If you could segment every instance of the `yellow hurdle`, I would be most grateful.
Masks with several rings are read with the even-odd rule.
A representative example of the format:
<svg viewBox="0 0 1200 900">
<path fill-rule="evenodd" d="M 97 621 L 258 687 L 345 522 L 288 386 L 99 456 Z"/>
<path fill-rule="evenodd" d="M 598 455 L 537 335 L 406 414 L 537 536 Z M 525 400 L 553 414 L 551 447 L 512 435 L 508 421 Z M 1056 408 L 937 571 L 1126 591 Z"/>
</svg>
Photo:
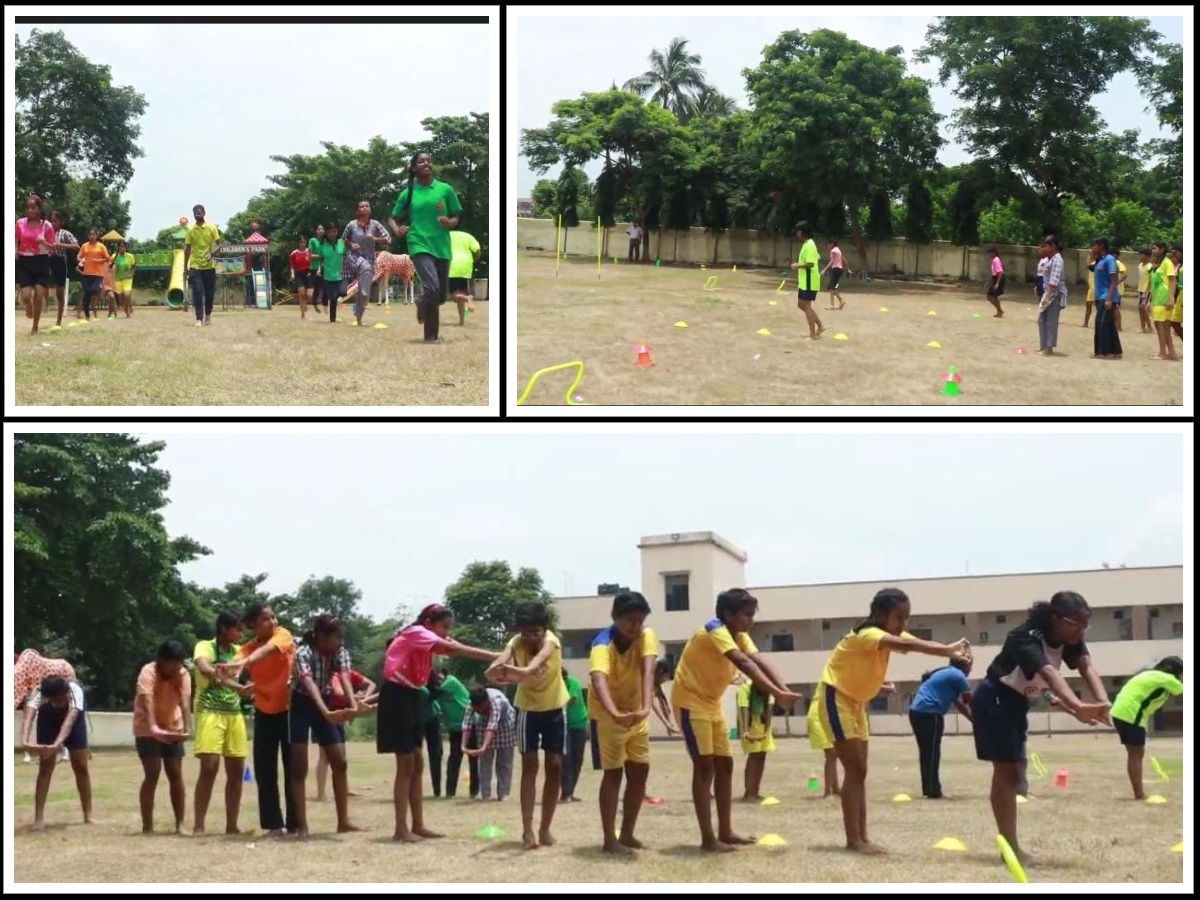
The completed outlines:
<svg viewBox="0 0 1200 900">
<path fill-rule="evenodd" d="M 783 279 L 780 284 L 778 288 L 776 289 L 775 293 L 782 293 L 787 283 L 787 279 Z"/>
<path fill-rule="evenodd" d="M 528 382 L 526 388 L 517 401 L 518 406 L 524 405 L 535 383 L 541 375 L 562 370 L 578 367 L 577 375 L 567 390 L 565 397 L 566 405 L 588 405 L 574 400 L 573 395 L 582 380 L 584 372 L 584 364 L 581 360 L 544 368 L 535 372 Z"/>
<path fill-rule="evenodd" d="M 716 285 L 718 280 L 718 276 L 710 276 L 706 281 L 703 289 L 706 291 L 716 291 Z"/>
</svg>

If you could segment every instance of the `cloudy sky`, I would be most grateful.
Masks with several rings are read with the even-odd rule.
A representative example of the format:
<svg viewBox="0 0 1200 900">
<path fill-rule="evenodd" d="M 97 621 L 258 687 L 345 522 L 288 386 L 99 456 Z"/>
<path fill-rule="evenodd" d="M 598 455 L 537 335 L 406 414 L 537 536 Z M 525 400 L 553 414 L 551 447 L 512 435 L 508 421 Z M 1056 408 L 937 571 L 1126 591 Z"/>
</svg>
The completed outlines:
<svg viewBox="0 0 1200 900">
<path fill-rule="evenodd" d="M 690 530 L 714 530 L 748 553 L 747 578 L 751 585 L 906 578 L 977 574 L 1182 563 L 1183 559 L 1183 438 L 1169 435 L 711 435 L 707 434 L 187 435 L 155 433 L 168 444 L 160 462 L 173 476 L 165 522 L 172 534 L 188 534 L 211 547 L 214 555 L 188 565 L 183 574 L 205 585 L 220 585 L 245 573 L 270 572 L 269 591 L 291 591 L 309 575 L 349 577 L 364 591 L 364 610 L 378 617 L 436 600 L 470 561 L 500 559 L 537 568 L 554 595 L 589 595 L 600 582 L 639 583 L 639 537 Z"/>
<path fill-rule="evenodd" d="M 190 214 L 193 204 L 205 204 L 208 220 L 222 225 L 269 184 L 265 177 L 283 171 L 269 156 L 321 153 L 320 140 L 363 148 L 376 134 L 393 143 L 422 139 L 426 134 L 419 122 L 427 117 L 489 111 L 488 25 L 270 24 L 220 25 L 123 24 L 54 25 L 90 61 L 111 66 L 113 83 L 134 87 L 147 100 L 139 143 L 143 151 L 124 195 L 130 202 L 132 235 L 145 240 Z M 18 25 L 15 32 L 25 39 L 34 26 Z"/>
<path fill-rule="evenodd" d="M 756 66 L 764 48 L 786 30 L 834 28 L 867 45 L 880 49 L 898 45 L 905 49 L 910 71 L 932 81 L 931 95 L 936 112 L 949 116 L 957 106 L 950 89 L 937 84 L 936 63 L 914 64 L 911 56 L 922 44 L 932 16 L 877 16 L 858 14 L 852 6 L 834 16 L 752 17 L 732 18 L 666 15 L 643 18 L 558 18 L 516 17 L 514 26 L 517 43 L 517 125 L 521 129 L 545 126 L 552 119 L 551 106 L 557 100 L 576 97 L 584 92 L 605 90 L 647 70 L 650 50 L 666 48 L 673 37 L 686 37 L 691 51 L 700 55 L 709 82 L 744 108 L 748 106 L 741 70 Z M 1113 132 L 1137 127 L 1147 139 L 1161 136 L 1155 117 L 1145 112 L 1146 103 L 1131 73 L 1115 77 L 1108 91 L 1096 100 Z M 1153 26 L 1171 42 L 1182 42 L 1182 16 L 1149 16 Z M 518 193 L 527 198 L 539 177 L 554 177 L 558 168 L 543 176 L 532 173 L 522 157 L 518 163 Z M 940 161 L 950 166 L 966 161 L 969 156 L 954 142 L 941 150 Z M 942 137 L 952 140 L 948 121 L 942 121 Z M 587 169 L 592 178 L 600 172 L 599 163 Z M 587 36 L 583 39 L 564 39 L 564 35 Z"/>
</svg>

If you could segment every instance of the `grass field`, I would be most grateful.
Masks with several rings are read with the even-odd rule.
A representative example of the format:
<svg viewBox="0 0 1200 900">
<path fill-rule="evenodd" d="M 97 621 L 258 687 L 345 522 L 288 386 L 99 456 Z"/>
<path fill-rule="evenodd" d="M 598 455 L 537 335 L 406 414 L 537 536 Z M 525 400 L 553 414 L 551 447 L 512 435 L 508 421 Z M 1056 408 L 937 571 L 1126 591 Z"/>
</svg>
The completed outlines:
<svg viewBox="0 0 1200 900">
<path fill-rule="evenodd" d="M 457 312 L 451 302 L 442 308 L 441 345 L 425 345 L 411 305 L 392 305 L 390 313 L 372 305 L 365 317 L 366 328 L 353 327 L 349 303 L 339 308 L 339 324 L 330 325 L 327 317 L 303 324 L 294 305 L 267 310 L 214 311 L 211 327 L 195 328 L 192 314 L 155 307 L 136 307 L 133 317 L 68 326 L 77 320 L 69 309 L 59 332 L 49 332 L 55 317 L 43 315 L 40 334 L 30 335 L 30 321 L 18 310 L 9 326 L 16 338 L 16 401 L 18 405 L 141 406 L 475 406 L 488 404 L 488 303 L 478 303 L 463 329 L 457 326 Z"/>
<path fill-rule="evenodd" d="M 584 378 L 575 393 L 588 405 L 1181 405 L 1183 365 L 1149 359 L 1158 349 L 1155 335 L 1139 333 L 1136 312 L 1131 309 L 1123 324 L 1123 360 L 1092 360 L 1093 332 L 1082 328 L 1084 290 L 1074 284 L 1061 320 L 1058 357 L 1038 356 L 1037 309 L 1030 286 L 1013 285 L 1005 300 L 1006 318 L 994 319 L 982 285 L 944 286 L 920 283 L 852 281 L 843 293 L 847 308 L 829 312 L 830 294 L 822 291 L 814 305 L 828 330 L 819 341 L 810 341 L 804 316 L 796 307 L 796 278 L 779 294 L 780 271 L 678 268 L 606 263 L 599 281 L 594 264 L 567 259 L 556 278 L 553 256 L 522 254 L 518 265 L 518 371 L 520 391 L 538 369 L 575 360 L 585 362 Z M 526 403 L 562 406 L 573 372 L 560 372 L 539 379 Z M 961 375 L 962 396 L 946 397 L 940 393 L 950 364 Z M 653 368 L 636 367 L 634 348 L 643 339 L 652 347 Z M 706 277 L 718 276 L 715 292 L 702 290 Z"/>
<path fill-rule="evenodd" d="M 991 767 L 975 760 L 969 738 L 946 738 L 941 778 L 950 800 L 921 801 L 915 742 L 899 737 L 873 740 L 868 786 L 870 835 L 892 851 L 887 857 L 859 858 L 844 852 L 839 804 L 806 794 L 806 777 L 819 760 L 804 740 L 784 739 L 768 761 L 763 791 L 782 801 L 777 807 L 735 804 L 734 827 L 744 835 L 781 834 L 787 848 L 749 847 L 719 858 L 701 854 L 690 799 L 690 767 L 681 741 L 653 744 L 650 794 L 667 799 L 667 806 L 643 808 L 638 835 L 650 847 L 633 860 L 610 859 L 598 851 L 597 776 L 585 767 L 578 792 L 584 801 L 559 808 L 554 827 L 557 846 L 522 852 L 517 799 L 484 804 L 464 799 L 427 801 L 427 825 L 446 834 L 444 839 L 416 845 L 392 844 L 391 758 L 376 756 L 373 745 L 353 744 L 349 749 L 352 819 L 370 830 L 364 834 L 335 835 L 332 803 L 310 803 L 311 841 L 304 846 L 254 835 L 223 836 L 223 784 L 218 781 L 209 815 L 209 837 L 172 836 L 165 780 L 159 782 L 156 836 L 142 837 L 137 807 L 140 766 L 133 752 L 97 753 L 92 763 L 97 825 L 83 826 L 69 768 L 56 770 L 44 834 L 29 833 L 36 766 L 16 764 L 15 877 L 17 882 L 196 882 L 284 880 L 299 884 L 329 882 L 1010 882 L 995 848 L 995 830 L 987 798 Z M 1171 849 L 1182 837 L 1186 784 L 1182 771 L 1182 740 L 1152 738 L 1150 749 L 1172 778 L 1148 789 L 1169 798 L 1162 806 L 1130 800 L 1122 751 L 1113 732 L 1096 735 L 1032 737 L 1030 745 L 1051 772 L 1069 766 L 1070 785 L 1062 791 L 1045 779 L 1032 782 L 1033 800 L 1019 807 L 1021 842 L 1039 861 L 1028 873 L 1031 882 L 1181 882 L 1183 857 Z M 247 785 L 241 812 L 243 828 L 258 825 L 254 785 Z M 508 838 L 487 842 L 474 835 L 490 823 L 506 829 Z M 968 851 L 948 852 L 931 849 L 943 837 L 959 838 Z M 196 765 L 190 756 L 186 763 L 189 830 Z M 910 804 L 890 802 L 899 791 L 916 796 Z M 740 786 L 743 759 L 737 750 L 735 789 Z"/>
</svg>

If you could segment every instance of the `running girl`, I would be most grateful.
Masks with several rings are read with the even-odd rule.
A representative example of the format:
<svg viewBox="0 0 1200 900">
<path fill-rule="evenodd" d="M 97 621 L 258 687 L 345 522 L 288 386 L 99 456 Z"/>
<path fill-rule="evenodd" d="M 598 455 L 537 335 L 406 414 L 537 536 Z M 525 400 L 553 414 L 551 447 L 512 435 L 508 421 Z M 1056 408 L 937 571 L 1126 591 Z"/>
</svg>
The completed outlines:
<svg viewBox="0 0 1200 900">
<path fill-rule="evenodd" d="M 1127 772 L 1135 799 L 1146 800 L 1143 782 L 1143 767 L 1146 738 L 1146 723 L 1171 697 L 1183 695 L 1183 660 L 1176 656 L 1169 656 L 1160 661 L 1154 668 L 1134 675 L 1123 685 L 1113 703 L 1111 715 L 1114 726 L 1127 753 Z"/>
<path fill-rule="evenodd" d="M 324 294 L 323 289 L 321 245 L 326 231 L 323 226 L 319 224 L 313 227 L 312 236 L 308 242 L 308 249 L 310 256 L 309 274 L 306 282 L 315 313 L 319 315 L 321 311 L 321 300 Z"/>
<path fill-rule="evenodd" d="M 56 249 L 54 226 L 43 218 L 43 200 L 31 194 L 26 204 L 26 216 L 16 222 L 17 247 L 16 268 L 17 281 L 25 307 L 27 317 L 33 319 L 31 333 L 38 333 L 41 312 L 51 283 L 50 252 Z"/>
<path fill-rule="evenodd" d="M 336 223 L 330 222 L 329 226 L 324 232 L 324 238 L 319 245 L 320 257 L 320 264 L 323 275 L 322 287 L 329 313 L 329 322 L 336 322 L 338 301 L 345 293 L 345 282 L 342 276 L 342 271 L 346 249 L 345 242 L 339 238 Z"/>
<path fill-rule="evenodd" d="M 384 663 L 384 681 L 378 706 L 377 753 L 394 754 L 396 759 L 396 776 L 394 782 L 395 828 L 394 841 L 412 843 L 443 836 L 424 827 L 422 795 L 423 759 L 421 749 L 424 735 L 420 689 L 429 682 L 434 655 L 459 656 L 490 663 L 498 654 L 459 643 L 449 636 L 454 619 L 453 612 L 439 604 L 432 604 L 422 610 L 415 623 L 394 636 L 386 652 Z"/>
<path fill-rule="evenodd" d="M 300 235 L 297 239 L 296 248 L 290 253 L 289 260 L 293 282 L 296 286 L 297 298 L 301 313 L 302 321 L 307 321 L 307 311 L 312 285 L 312 271 L 311 267 L 313 259 L 304 237 Z"/>
<path fill-rule="evenodd" d="M 990 278 L 987 291 L 987 299 L 995 307 L 997 311 L 994 317 L 1002 318 L 1004 314 L 999 298 L 1004 294 L 1006 277 L 1004 267 L 996 247 L 992 246 L 987 250 L 990 257 Z"/>
<path fill-rule="evenodd" d="M 1108 722 L 1110 705 L 1099 675 L 1093 666 L 1083 637 L 1090 625 L 1091 610 L 1082 596 L 1070 591 L 1055 593 L 1050 601 L 1039 601 L 1030 608 L 1026 621 L 1009 632 L 1002 647 L 972 696 L 973 734 L 977 758 L 993 764 L 990 800 L 997 827 L 1024 865 L 1030 860 L 1020 847 L 1017 835 L 1017 800 L 1026 753 L 1029 705 L 1045 690 L 1053 692 L 1062 707 L 1084 723 Z M 1084 702 L 1073 691 L 1058 669 L 1064 663 L 1081 674 L 1096 702 Z"/>
<path fill-rule="evenodd" d="M 895 588 L 883 588 L 872 599 L 868 618 L 857 626 L 838 643 L 824 668 L 818 690 L 822 695 L 818 707 L 819 725 L 832 745 L 844 771 L 841 799 L 847 846 L 850 851 L 872 854 L 887 853 L 886 849 L 870 841 L 867 829 L 867 810 L 865 790 L 868 756 L 868 728 L 866 704 L 884 688 L 890 652 L 916 652 L 955 659 L 970 659 L 970 646 L 965 637 L 950 645 L 919 639 L 903 630 L 911 614 L 910 600 L 904 592 Z"/>
<path fill-rule="evenodd" d="M 97 304 L 97 314 L 99 314 L 99 300 L 101 293 L 103 279 L 110 261 L 110 255 L 106 247 L 99 240 L 99 231 L 93 227 L 89 232 L 88 241 L 79 249 L 77 267 L 82 274 L 82 306 L 85 319 L 90 320 L 93 297 Z"/>
<path fill-rule="evenodd" d="M 113 271 L 114 291 L 115 300 L 123 310 L 127 319 L 132 317 L 132 285 L 137 266 L 136 257 L 130 253 L 128 243 L 123 240 L 118 243 L 117 252 L 110 262 L 110 267 Z"/>
<path fill-rule="evenodd" d="M 811 304 L 816 300 L 820 281 L 820 275 L 817 269 L 819 262 L 819 255 L 813 238 L 814 228 L 808 221 L 802 221 L 795 226 L 796 238 L 802 241 L 798 262 L 791 264 L 790 268 L 794 271 L 798 271 L 799 287 L 797 295 L 798 299 L 798 307 L 804 314 L 810 330 L 810 339 L 816 340 L 825 329 Z"/>
<path fill-rule="evenodd" d="M 55 239 L 56 249 L 50 258 L 51 273 L 57 296 L 57 315 L 56 324 L 61 326 L 66 306 L 67 280 L 68 267 L 66 254 L 70 251 L 79 251 L 79 245 L 75 236 L 62 226 L 62 214 L 55 210 L 51 215 L 51 222 L 55 230 Z"/>
<path fill-rule="evenodd" d="M 821 272 L 822 275 L 829 272 L 829 287 L 831 294 L 831 304 L 827 309 L 831 310 L 844 308 L 845 303 L 838 289 L 840 279 L 844 273 L 848 275 L 853 274 L 843 262 L 843 255 L 835 238 L 829 238 L 827 244 L 830 255 L 830 261 Z M 839 302 L 837 307 L 832 305 L 835 299 Z"/>
</svg>

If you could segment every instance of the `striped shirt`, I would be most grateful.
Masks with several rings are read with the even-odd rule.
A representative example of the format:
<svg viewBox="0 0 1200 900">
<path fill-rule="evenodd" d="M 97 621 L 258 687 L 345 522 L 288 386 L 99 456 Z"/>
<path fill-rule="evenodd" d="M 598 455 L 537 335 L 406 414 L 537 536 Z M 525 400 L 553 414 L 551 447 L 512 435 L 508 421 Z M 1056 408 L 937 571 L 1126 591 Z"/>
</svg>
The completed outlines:
<svg viewBox="0 0 1200 900">
<path fill-rule="evenodd" d="M 74 235 L 65 228 L 60 228 L 57 232 L 56 241 L 60 244 L 65 243 L 78 244 L 78 241 Z M 69 252 L 73 252 L 65 248 L 59 247 L 54 251 L 54 255 L 62 257 L 66 257 Z"/>
<path fill-rule="evenodd" d="M 311 677 L 322 694 L 329 690 L 334 675 L 344 672 L 348 674 L 351 670 L 351 662 L 348 652 L 343 645 L 333 657 L 324 657 L 308 644 L 302 644 L 297 648 L 293 670 L 293 691 L 304 692 L 303 675 Z"/>
<path fill-rule="evenodd" d="M 68 709 L 84 711 L 84 695 L 82 687 L 75 680 L 68 680 Z M 28 709 L 38 709 L 44 702 L 39 686 L 28 698 L 26 705 Z"/>
<path fill-rule="evenodd" d="M 516 717 L 514 708 L 505 695 L 499 690 L 488 688 L 487 692 L 489 699 L 490 712 L 484 727 L 485 734 L 489 731 L 494 732 L 495 736 L 491 745 L 492 748 L 510 748 L 516 745 Z M 474 715 L 473 709 L 468 707 L 462 722 L 462 729 L 465 733 L 471 728 Z"/>
<path fill-rule="evenodd" d="M 1050 285 L 1056 285 L 1061 296 L 1060 306 L 1064 309 L 1067 304 L 1067 286 L 1065 282 L 1065 267 L 1061 254 L 1056 253 L 1050 258 L 1045 278 L 1046 289 L 1049 290 Z"/>
</svg>

